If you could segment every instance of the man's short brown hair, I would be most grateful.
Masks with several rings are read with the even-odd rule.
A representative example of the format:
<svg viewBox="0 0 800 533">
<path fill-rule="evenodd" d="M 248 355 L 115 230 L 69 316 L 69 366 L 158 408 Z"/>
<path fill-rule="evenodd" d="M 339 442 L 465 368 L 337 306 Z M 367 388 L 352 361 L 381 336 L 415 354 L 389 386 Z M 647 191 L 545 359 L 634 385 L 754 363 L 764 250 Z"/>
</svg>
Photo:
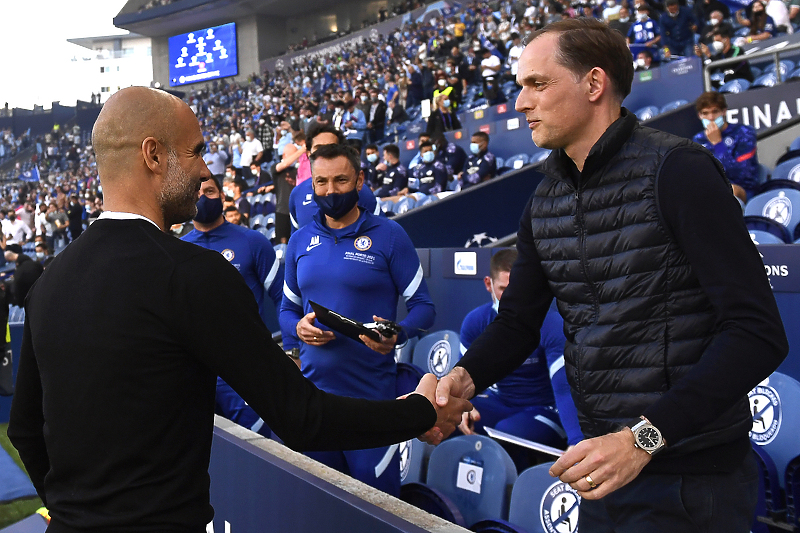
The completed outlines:
<svg viewBox="0 0 800 533">
<path fill-rule="evenodd" d="M 724 110 L 728 108 L 726 100 L 723 94 L 721 94 L 715 91 L 709 91 L 701 94 L 696 101 L 695 105 L 697 113 L 701 113 L 703 109 L 714 107 Z"/>
<path fill-rule="evenodd" d="M 631 53 L 622 34 L 593 18 L 575 18 L 558 21 L 546 26 L 532 35 L 531 41 L 546 33 L 558 34 L 557 44 L 559 49 L 555 55 L 555 60 L 574 74 L 578 80 L 595 67 L 602 69 L 612 82 L 613 88 L 621 103 L 631 90 L 634 71 Z"/>
<path fill-rule="evenodd" d="M 490 277 L 496 280 L 501 272 L 510 272 L 518 254 L 517 250 L 512 248 L 504 249 L 499 251 L 492 256 L 490 263 Z"/>
</svg>

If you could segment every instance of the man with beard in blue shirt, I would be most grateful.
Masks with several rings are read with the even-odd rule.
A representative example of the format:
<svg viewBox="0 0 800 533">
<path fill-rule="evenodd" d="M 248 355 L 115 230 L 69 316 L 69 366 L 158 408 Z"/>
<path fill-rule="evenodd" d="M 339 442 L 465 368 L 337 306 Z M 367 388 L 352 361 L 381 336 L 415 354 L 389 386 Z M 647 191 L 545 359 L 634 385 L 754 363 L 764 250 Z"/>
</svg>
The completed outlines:
<svg viewBox="0 0 800 533">
<path fill-rule="evenodd" d="M 383 147 L 384 162 L 381 164 L 385 167 L 383 170 L 383 178 L 379 187 L 373 191 L 375 196 L 381 198 L 391 197 L 396 195 L 402 190 L 407 188 L 408 182 L 408 171 L 405 166 L 400 163 L 399 156 L 399 149 L 395 144 L 390 144 Z"/>
<path fill-rule="evenodd" d="M 320 209 L 311 223 L 293 233 L 286 250 L 286 273 L 280 319 L 282 330 L 295 330 L 300 342 L 300 360 L 302 373 L 323 391 L 359 398 L 386 399 L 396 397 L 396 364 L 394 360 L 394 347 L 433 325 L 435 313 L 417 254 L 405 231 L 394 221 L 373 215 L 358 206 L 358 191 L 363 183 L 358 154 L 349 146 L 334 144 L 319 147 L 311 156 L 314 198 Z M 399 462 L 396 445 L 357 451 L 310 453 L 310 457 L 390 494 L 398 495 L 400 487 Z M 361 343 L 334 332 L 317 322 L 309 301 L 315 302 L 355 321 L 395 320 L 398 301 L 403 296 L 409 314 L 400 323 L 401 333 L 377 342 L 362 335 Z"/>
</svg>

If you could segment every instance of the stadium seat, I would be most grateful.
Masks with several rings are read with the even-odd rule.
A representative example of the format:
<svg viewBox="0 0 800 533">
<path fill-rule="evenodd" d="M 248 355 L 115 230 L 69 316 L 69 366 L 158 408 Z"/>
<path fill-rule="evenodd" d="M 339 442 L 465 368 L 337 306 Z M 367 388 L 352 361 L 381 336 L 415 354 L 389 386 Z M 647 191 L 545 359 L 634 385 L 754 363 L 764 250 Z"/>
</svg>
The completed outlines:
<svg viewBox="0 0 800 533">
<path fill-rule="evenodd" d="M 397 397 L 413 392 L 416 388 L 424 374 L 424 372 L 418 367 L 410 363 L 398 362 L 396 364 L 397 370 L 396 393 Z"/>
<path fill-rule="evenodd" d="M 751 72 L 754 78 L 754 79 L 758 77 L 763 74 L 763 73 L 762 69 L 757 66 L 753 65 L 751 65 Z"/>
<path fill-rule="evenodd" d="M 530 164 L 538 163 L 544 161 L 550 154 L 552 150 L 542 150 L 533 154 L 532 154 L 529 160 Z"/>
<path fill-rule="evenodd" d="M 261 215 L 264 217 L 263 220 L 262 225 L 267 228 L 271 228 L 275 226 L 276 213 L 271 213 L 267 215 Z"/>
<path fill-rule="evenodd" d="M 424 483 L 426 480 L 428 461 L 434 447 L 415 438 L 404 442 L 400 443 L 398 449 L 400 460 L 401 485 L 412 483 Z"/>
<path fill-rule="evenodd" d="M 800 456 L 793 458 L 787 466 L 785 474 L 785 498 L 787 513 L 786 517 L 788 523 L 792 524 L 797 527 L 800 526 Z"/>
<path fill-rule="evenodd" d="M 757 215 L 748 215 L 744 217 L 745 224 L 751 237 L 755 244 L 782 244 L 791 243 L 792 239 L 791 235 L 786 227 L 773 219 Z"/>
<path fill-rule="evenodd" d="M 634 113 L 640 121 L 645 121 L 655 117 L 659 114 L 659 108 L 651 105 L 652 106 L 646 106 L 639 109 Z"/>
<path fill-rule="evenodd" d="M 776 166 L 772 173 L 772 179 L 784 179 L 800 183 L 800 157 L 785 161 Z"/>
<path fill-rule="evenodd" d="M 395 362 L 400 363 L 411 363 L 413 355 L 413 351 L 415 347 L 419 340 L 418 336 L 407 340 L 404 344 L 395 346 Z"/>
<path fill-rule="evenodd" d="M 285 259 L 287 244 L 285 243 L 279 243 L 274 245 L 274 251 L 275 249 L 276 256 L 280 262 L 283 262 Z"/>
<path fill-rule="evenodd" d="M 250 220 L 250 228 L 253 229 L 258 229 L 259 227 L 263 227 L 264 225 L 265 216 L 262 214 L 258 214 L 256 215 L 251 217 Z"/>
<path fill-rule="evenodd" d="M 787 59 L 779 60 L 781 79 L 785 80 L 790 73 L 792 73 L 795 67 L 795 63 L 792 61 Z M 766 66 L 763 70 L 763 74 L 774 73 L 776 70 L 775 63 L 773 62 Z"/>
<path fill-rule="evenodd" d="M 766 217 L 774 220 L 785 226 L 788 230 L 790 236 L 794 234 L 795 227 L 797 226 L 800 219 L 800 190 L 785 188 L 778 188 L 763 192 L 755 196 L 748 201 L 745 207 L 745 215 L 754 215 Z M 767 186 L 771 185 L 776 180 L 771 180 L 764 185 Z"/>
<path fill-rule="evenodd" d="M 435 202 L 439 200 L 440 198 L 436 195 L 428 195 L 417 203 L 416 207 L 421 207 Z"/>
<path fill-rule="evenodd" d="M 455 503 L 468 525 L 489 519 L 507 519 L 510 490 L 517 478 L 516 468 L 511 458 L 502 446 L 491 438 L 480 435 L 469 435 L 456 437 L 445 441 L 437 446 L 430 456 L 427 474 L 427 485 L 441 492 Z"/>
<path fill-rule="evenodd" d="M 392 211 L 397 215 L 405 213 L 412 209 L 416 206 L 416 199 L 410 196 L 406 196 L 399 199 L 393 206 Z"/>
<path fill-rule="evenodd" d="M 683 99 L 679 99 L 668 103 L 663 106 L 660 110 L 661 114 L 672 111 L 689 103 L 688 101 Z"/>
<path fill-rule="evenodd" d="M 748 36 L 750 32 L 750 28 L 747 26 L 745 26 L 740 28 L 735 31 L 735 37 L 746 37 Z"/>
<path fill-rule="evenodd" d="M 460 358 L 459 334 L 450 330 L 442 330 L 437 332 L 431 333 L 420 339 L 415 347 L 412 362 L 424 371 L 433 373 L 439 378 L 443 377 L 455 366 L 455 362 Z"/>
<path fill-rule="evenodd" d="M 415 483 L 411 482 L 401 486 L 400 499 L 409 504 L 421 509 L 426 512 L 460 526 L 465 527 L 464 519 L 458 507 L 442 492 L 422 483 Z"/>
<path fill-rule="evenodd" d="M 798 137 L 790 144 L 789 149 L 790 151 L 799 150 L 800 150 L 800 137 Z"/>
<path fill-rule="evenodd" d="M 723 84 L 719 89 L 719 93 L 740 93 L 745 91 L 749 89 L 751 84 L 752 83 L 745 79 L 734 79 L 730 81 Z"/>
<path fill-rule="evenodd" d="M 757 518 L 760 516 L 767 517 L 771 519 L 778 518 L 785 509 L 785 502 L 784 497 L 778 482 L 778 472 L 775 464 L 770 455 L 758 446 L 753 444 L 757 462 L 759 478 L 758 497 L 755 514 L 756 518 L 752 527 L 753 533 L 769 532 L 770 530 L 761 526 Z"/>
<path fill-rule="evenodd" d="M 508 522 L 501 520 L 486 520 L 478 522 L 470 527 L 470 530 L 477 533 L 528 533 L 527 530 L 524 530 Z"/>
<path fill-rule="evenodd" d="M 393 212 L 394 202 L 394 201 L 387 199 L 383 199 L 379 198 L 377 199 L 380 204 L 380 208 L 383 213 Z"/>
<path fill-rule="evenodd" d="M 774 72 L 763 74 L 763 75 L 755 79 L 753 83 L 750 85 L 750 89 L 760 88 L 765 87 L 774 87 L 777 83 L 777 78 Z"/>
<path fill-rule="evenodd" d="M 508 521 L 523 528 L 529 533 L 547 533 L 547 531 L 578 531 L 578 505 L 580 500 L 576 491 L 568 485 L 549 475 L 549 469 L 554 463 L 548 462 L 530 468 L 521 473 L 512 490 Z M 542 522 L 551 524 L 553 529 L 547 530 L 543 528 Z"/>
<path fill-rule="evenodd" d="M 774 461 L 777 472 L 778 485 L 784 487 L 784 476 L 788 465 L 798 454 L 798 436 L 800 436 L 800 413 L 796 410 L 800 402 L 800 383 L 787 375 L 775 371 L 771 376 L 758 385 L 748 394 L 751 412 L 753 413 L 753 425 L 750 435 L 751 440 Z"/>
<path fill-rule="evenodd" d="M 270 240 L 274 239 L 275 235 L 275 228 L 267 228 L 263 226 L 259 226 L 256 230 L 263 234 L 266 237 Z"/>
<path fill-rule="evenodd" d="M 520 153 L 510 157 L 505 161 L 505 167 L 509 169 L 515 170 L 519 169 L 528 164 L 529 158 L 527 154 Z"/>
</svg>

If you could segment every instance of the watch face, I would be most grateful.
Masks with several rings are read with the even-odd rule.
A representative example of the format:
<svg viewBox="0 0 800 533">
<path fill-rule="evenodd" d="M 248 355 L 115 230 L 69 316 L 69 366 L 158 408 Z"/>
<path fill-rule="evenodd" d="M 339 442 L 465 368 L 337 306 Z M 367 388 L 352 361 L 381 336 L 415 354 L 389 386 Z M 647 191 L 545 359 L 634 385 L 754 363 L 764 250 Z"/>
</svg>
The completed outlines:
<svg viewBox="0 0 800 533">
<path fill-rule="evenodd" d="M 661 437 L 658 431 L 653 427 L 642 427 L 637 433 L 636 438 L 639 445 L 646 450 L 651 451 L 658 447 L 661 441 Z"/>
</svg>

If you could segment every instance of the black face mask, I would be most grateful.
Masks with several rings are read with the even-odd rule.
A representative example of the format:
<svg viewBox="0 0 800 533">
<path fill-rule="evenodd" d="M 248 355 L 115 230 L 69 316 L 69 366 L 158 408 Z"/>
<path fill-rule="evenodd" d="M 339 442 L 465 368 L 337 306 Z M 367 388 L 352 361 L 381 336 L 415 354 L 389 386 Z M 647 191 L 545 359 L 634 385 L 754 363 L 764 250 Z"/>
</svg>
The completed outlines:
<svg viewBox="0 0 800 533">
<path fill-rule="evenodd" d="M 348 214 L 356 205 L 359 198 L 359 191 L 355 188 L 347 193 L 336 193 L 323 196 L 319 196 L 314 192 L 312 197 L 318 206 L 321 212 L 331 218 L 337 220 Z"/>
</svg>

